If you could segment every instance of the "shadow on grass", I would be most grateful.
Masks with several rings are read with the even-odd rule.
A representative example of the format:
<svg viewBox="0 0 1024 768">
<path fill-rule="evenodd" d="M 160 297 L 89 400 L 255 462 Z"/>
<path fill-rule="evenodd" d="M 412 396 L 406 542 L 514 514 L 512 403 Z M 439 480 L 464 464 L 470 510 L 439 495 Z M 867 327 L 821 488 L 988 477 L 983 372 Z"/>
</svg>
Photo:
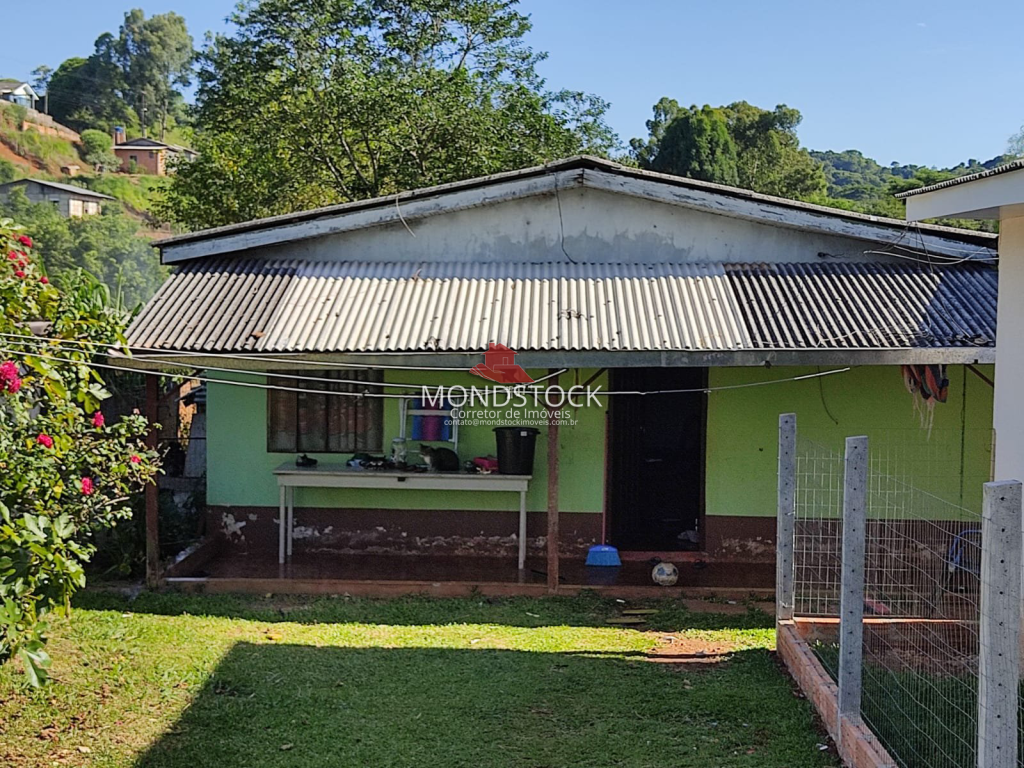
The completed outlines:
<svg viewBox="0 0 1024 768">
<path fill-rule="evenodd" d="M 514 651 L 419 648 L 349 648 L 239 643 L 229 651 L 176 724 L 136 761 L 137 768 L 276 766 L 311 768 L 357 766 L 501 767 L 544 766 L 710 766 L 810 767 L 833 765 L 816 747 L 817 737 L 807 702 L 794 697 L 787 682 L 764 650 L 735 652 L 728 662 L 704 672 L 677 672 L 680 667 L 624 657 Z"/>
<path fill-rule="evenodd" d="M 223 595 L 201 595 L 143 592 L 133 599 L 113 592 L 82 592 L 75 597 L 75 606 L 93 610 L 108 610 L 165 615 L 191 614 L 266 622 L 325 623 L 350 623 L 408 625 L 475 623 L 522 627 L 565 626 L 593 627 L 607 626 L 607 619 L 620 615 L 623 609 L 648 607 L 656 610 L 639 629 L 658 631 L 677 631 L 685 629 L 769 629 L 774 627 L 774 618 L 760 610 L 732 605 L 722 607 L 733 613 L 716 613 L 689 610 L 679 599 L 631 601 L 627 604 L 586 592 L 577 596 L 528 598 L 524 597 L 498 598 L 475 596 L 460 598 L 434 598 L 421 596 L 381 599 L 334 597 Z"/>
</svg>

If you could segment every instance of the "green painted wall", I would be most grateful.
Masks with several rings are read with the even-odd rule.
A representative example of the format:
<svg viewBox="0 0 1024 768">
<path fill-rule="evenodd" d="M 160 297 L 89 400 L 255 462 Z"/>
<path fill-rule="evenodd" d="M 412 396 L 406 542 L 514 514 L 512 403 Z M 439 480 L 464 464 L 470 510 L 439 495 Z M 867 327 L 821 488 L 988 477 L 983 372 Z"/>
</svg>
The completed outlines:
<svg viewBox="0 0 1024 768">
<path fill-rule="evenodd" d="M 841 455 L 845 437 L 866 434 L 876 470 L 900 476 L 902 482 L 924 490 L 942 500 L 980 512 L 981 485 L 990 479 L 991 461 L 992 388 L 964 366 L 950 366 L 948 401 L 935 406 L 931 433 L 924 428 L 903 383 L 899 366 L 866 366 L 830 376 L 796 382 L 711 393 L 708 406 L 706 498 L 708 515 L 776 515 L 777 433 L 778 415 L 789 411 L 797 414 L 799 434 Z M 710 371 L 709 384 L 714 388 L 816 372 L 811 368 L 723 368 Z M 935 518 L 949 517 L 949 504 L 935 503 Z M 993 366 L 978 366 L 991 380 Z"/>
<path fill-rule="evenodd" d="M 264 390 L 223 384 L 208 385 L 208 446 L 207 499 L 211 505 L 277 506 L 279 493 L 272 471 L 282 463 L 294 460 L 294 454 L 266 453 L 266 421 L 267 395 Z M 601 513 L 603 506 L 605 408 L 569 409 L 568 417 L 577 424 L 560 426 L 560 506 L 563 511 Z M 297 489 L 296 505 L 320 507 L 511 510 L 518 509 L 517 494 L 478 492 L 453 493 L 363 489 Z M 384 377 L 387 382 L 436 385 L 483 386 L 485 381 L 465 373 L 388 371 Z M 495 437 L 492 426 L 460 426 L 459 454 L 462 460 L 496 453 Z M 546 427 L 540 427 L 528 505 L 531 510 L 545 510 L 547 502 Z M 391 438 L 399 434 L 398 400 L 385 400 L 385 451 L 389 451 Z M 563 388 L 584 382 L 597 371 L 584 369 L 563 374 L 558 381 Z M 312 455 L 323 462 L 342 463 L 351 455 Z M 232 376 L 236 380 L 263 382 L 262 376 Z M 607 375 L 600 376 L 593 384 L 607 389 Z M 473 418 L 482 408 L 466 408 L 468 418 Z M 546 371 L 530 371 L 535 378 L 546 375 Z"/>
<path fill-rule="evenodd" d="M 989 479 L 991 457 L 992 389 L 963 366 L 950 367 L 949 402 L 935 406 L 932 435 L 922 428 L 896 366 L 862 367 L 824 378 L 710 393 L 708 400 L 706 510 L 708 515 L 775 515 L 778 414 L 797 412 L 800 433 L 839 451 L 846 435 L 869 434 L 875 447 L 898 445 L 893 458 L 913 457 L 907 480 L 946 500 L 980 511 L 981 483 Z M 208 502 L 213 505 L 276 506 L 278 497 L 272 470 L 294 455 L 266 453 L 266 393 L 262 390 L 211 383 L 208 394 Z M 589 407 L 569 414 L 578 423 L 560 428 L 560 507 L 566 512 L 602 512 L 604 495 L 606 408 Z M 296 501 L 301 506 L 376 508 L 459 509 L 517 509 L 514 494 L 469 493 L 421 493 L 405 491 L 298 489 Z M 787 378 L 816 369 L 781 368 L 720 368 L 709 371 L 709 386 L 716 387 Z M 386 382 L 480 386 L 481 380 L 459 372 L 433 373 L 395 371 L 386 373 Z M 496 451 L 491 426 L 467 426 L 460 431 L 460 456 L 463 460 Z M 530 510 L 546 509 L 546 428 L 541 428 L 529 501 Z M 397 400 L 385 401 L 385 450 L 398 432 Z M 560 376 L 562 387 L 586 381 L 595 371 L 583 370 Z M 343 462 L 348 455 L 317 455 L 324 462 Z M 608 387 L 607 375 L 600 376 L 594 384 Z M 991 378 L 992 366 L 980 368 Z M 243 380 L 262 381 L 261 377 L 249 376 Z"/>
</svg>

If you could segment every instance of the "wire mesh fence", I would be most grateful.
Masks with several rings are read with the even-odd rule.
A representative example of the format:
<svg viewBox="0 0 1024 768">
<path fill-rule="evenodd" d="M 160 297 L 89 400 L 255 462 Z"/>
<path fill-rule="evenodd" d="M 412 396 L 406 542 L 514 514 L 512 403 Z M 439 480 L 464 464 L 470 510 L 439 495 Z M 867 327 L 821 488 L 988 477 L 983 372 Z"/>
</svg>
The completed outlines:
<svg viewBox="0 0 1024 768">
<path fill-rule="evenodd" d="M 894 759 L 905 768 L 959 768 L 976 765 L 978 730 L 978 678 L 981 559 L 981 490 L 989 478 L 990 430 L 934 430 L 930 435 L 925 431 L 890 430 L 871 433 L 865 533 L 863 651 L 860 714 Z M 794 613 L 809 624 L 814 653 L 833 679 L 838 679 L 839 641 L 839 610 L 842 576 L 844 466 L 842 445 L 801 436 L 797 440 L 795 468 Z"/>
</svg>

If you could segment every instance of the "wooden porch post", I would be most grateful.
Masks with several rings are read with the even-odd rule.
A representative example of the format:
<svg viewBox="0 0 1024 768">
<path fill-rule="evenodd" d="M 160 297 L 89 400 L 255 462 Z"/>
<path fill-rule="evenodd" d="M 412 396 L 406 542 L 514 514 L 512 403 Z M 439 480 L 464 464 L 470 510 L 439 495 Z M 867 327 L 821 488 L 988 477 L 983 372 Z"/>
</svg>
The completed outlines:
<svg viewBox="0 0 1024 768">
<path fill-rule="evenodd" d="M 145 523 L 146 545 L 146 584 L 151 588 L 158 586 L 160 573 L 159 562 L 159 530 L 158 507 L 158 490 L 155 479 L 145 487 Z M 159 385 L 159 377 L 154 373 L 145 375 L 146 382 L 145 415 L 150 425 L 146 438 L 146 446 L 154 451 L 159 443 L 156 425 L 158 421 Z"/>
<path fill-rule="evenodd" d="M 559 583 L 559 427 L 555 409 L 548 407 L 547 457 L 547 581 L 549 593 L 556 593 Z M 549 373 L 555 373 L 554 368 Z"/>
</svg>

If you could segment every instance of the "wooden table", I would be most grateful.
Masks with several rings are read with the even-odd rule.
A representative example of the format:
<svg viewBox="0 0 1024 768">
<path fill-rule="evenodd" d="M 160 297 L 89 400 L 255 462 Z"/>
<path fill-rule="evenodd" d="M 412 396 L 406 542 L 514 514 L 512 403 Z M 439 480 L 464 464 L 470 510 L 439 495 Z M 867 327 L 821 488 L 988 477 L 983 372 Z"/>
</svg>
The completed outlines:
<svg viewBox="0 0 1024 768">
<path fill-rule="evenodd" d="M 414 472 L 390 470 L 357 469 L 337 464 L 319 464 L 313 467 L 298 467 L 293 463 L 284 463 L 274 470 L 280 492 L 279 513 L 279 563 L 285 563 L 292 553 L 294 514 L 294 491 L 296 487 L 396 489 L 427 491 L 478 491 L 519 493 L 519 515 L 518 568 L 524 569 L 526 553 L 526 497 L 532 475 L 520 475 Z"/>
</svg>

